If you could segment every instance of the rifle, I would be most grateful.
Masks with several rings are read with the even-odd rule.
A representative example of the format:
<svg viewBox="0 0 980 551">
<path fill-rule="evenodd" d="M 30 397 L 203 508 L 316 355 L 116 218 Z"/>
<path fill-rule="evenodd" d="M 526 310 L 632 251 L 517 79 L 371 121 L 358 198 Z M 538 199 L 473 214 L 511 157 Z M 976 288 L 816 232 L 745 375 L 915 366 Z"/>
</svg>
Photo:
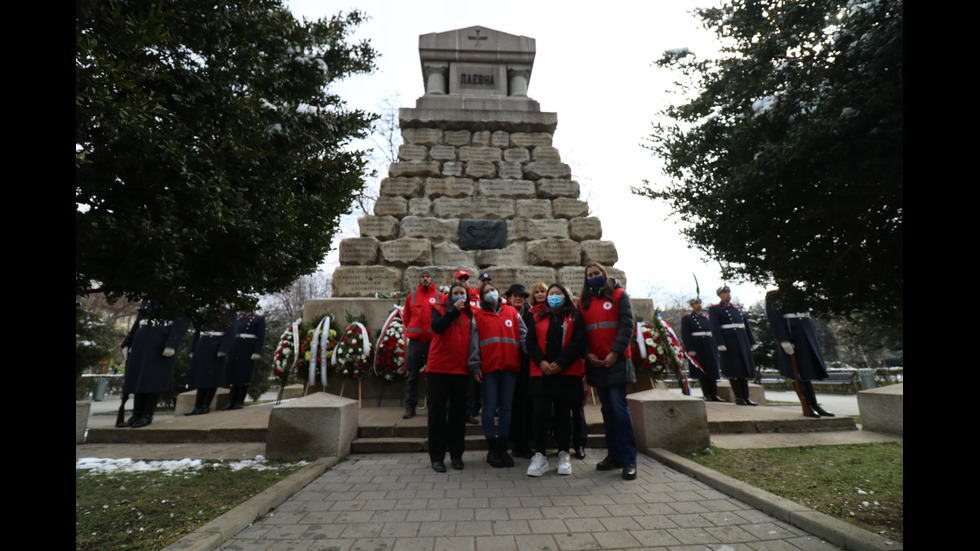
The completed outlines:
<svg viewBox="0 0 980 551">
<path fill-rule="evenodd" d="M 125 406 L 127 402 L 129 397 L 129 393 L 124 392 L 122 395 L 121 403 L 117 413 L 116 426 L 119 427 L 124 424 L 125 420 Z"/>
<path fill-rule="evenodd" d="M 794 388 L 801 403 L 804 417 L 814 417 L 814 413 L 807 402 L 802 388 L 797 361 L 794 353 L 790 358 L 793 366 L 794 382 Z"/>
</svg>

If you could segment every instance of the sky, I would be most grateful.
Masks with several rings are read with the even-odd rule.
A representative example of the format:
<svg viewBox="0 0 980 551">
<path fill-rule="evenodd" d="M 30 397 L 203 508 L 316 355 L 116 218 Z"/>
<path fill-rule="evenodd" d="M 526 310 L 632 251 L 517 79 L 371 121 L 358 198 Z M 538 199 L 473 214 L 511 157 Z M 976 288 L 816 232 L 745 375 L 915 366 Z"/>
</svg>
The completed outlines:
<svg viewBox="0 0 980 551">
<path fill-rule="evenodd" d="M 714 290 L 722 284 L 719 265 L 688 246 L 681 232 L 682 224 L 665 205 L 630 193 L 630 186 L 667 183 L 659 160 L 642 147 L 660 110 L 681 100 L 673 83 L 676 76 L 651 64 L 669 49 L 687 47 L 701 57 L 716 56 L 718 47 L 713 34 L 703 29 L 690 11 L 717 0 L 684 0 L 644 2 L 611 0 L 603 3 L 578 1 L 499 0 L 492 2 L 362 0 L 355 2 L 289 0 L 285 3 L 297 17 L 320 18 L 357 8 L 372 18 L 356 30 L 355 39 L 368 39 L 380 54 L 376 72 L 335 83 L 334 88 L 352 107 L 378 112 L 384 99 L 398 94 L 401 107 L 412 107 L 424 91 L 418 51 L 418 35 L 478 25 L 536 39 L 536 55 L 527 93 L 547 112 L 557 112 L 558 123 L 553 142 L 571 171 L 592 211 L 602 221 L 603 239 L 615 242 L 620 260 L 614 265 L 627 273 L 630 296 L 652 298 L 658 306 L 694 296 L 696 274 L 705 304 L 717 301 Z M 763 299 L 765 288 L 729 281 L 734 300 L 747 306 Z M 355 215 L 343 221 L 341 238 L 358 236 Z M 335 249 L 320 269 L 330 274 L 338 263 Z"/>
</svg>

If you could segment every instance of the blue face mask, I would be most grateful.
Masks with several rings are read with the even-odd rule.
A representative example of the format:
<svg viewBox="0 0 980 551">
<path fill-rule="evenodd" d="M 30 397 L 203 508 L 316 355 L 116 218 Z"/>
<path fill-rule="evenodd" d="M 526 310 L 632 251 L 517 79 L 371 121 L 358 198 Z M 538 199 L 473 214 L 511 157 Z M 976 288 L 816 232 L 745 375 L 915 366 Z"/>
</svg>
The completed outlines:
<svg viewBox="0 0 980 551">
<path fill-rule="evenodd" d="M 549 295 L 547 298 L 548 304 L 551 308 L 556 309 L 560 307 L 564 304 L 564 296 L 560 295 Z"/>
<path fill-rule="evenodd" d="M 591 288 L 597 288 L 602 287 L 605 283 L 606 279 L 604 275 L 600 275 L 587 279 L 587 285 Z"/>
<path fill-rule="evenodd" d="M 493 304 L 497 303 L 499 296 L 499 292 L 495 291 L 488 291 L 484 296 L 484 301 L 488 303 Z"/>
<path fill-rule="evenodd" d="M 452 300 L 454 303 L 467 298 L 466 295 L 452 295 Z"/>
</svg>

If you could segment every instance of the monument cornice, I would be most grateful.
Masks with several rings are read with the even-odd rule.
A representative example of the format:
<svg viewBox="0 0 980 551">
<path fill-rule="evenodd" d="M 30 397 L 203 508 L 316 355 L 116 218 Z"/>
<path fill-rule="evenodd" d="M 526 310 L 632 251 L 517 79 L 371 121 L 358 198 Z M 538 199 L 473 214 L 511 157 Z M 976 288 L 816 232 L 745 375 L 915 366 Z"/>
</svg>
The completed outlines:
<svg viewBox="0 0 980 551">
<path fill-rule="evenodd" d="M 551 112 L 485 109 L 436 109 L 403 108 L 399 110 L 399 123 L 401 128 L 437 128 L 443 130 L 457 130 L 470 129 L 477 125 L 484 130 L 518 132 L 554 132 L 557 126 L 557 113 Z"/>
</svg>

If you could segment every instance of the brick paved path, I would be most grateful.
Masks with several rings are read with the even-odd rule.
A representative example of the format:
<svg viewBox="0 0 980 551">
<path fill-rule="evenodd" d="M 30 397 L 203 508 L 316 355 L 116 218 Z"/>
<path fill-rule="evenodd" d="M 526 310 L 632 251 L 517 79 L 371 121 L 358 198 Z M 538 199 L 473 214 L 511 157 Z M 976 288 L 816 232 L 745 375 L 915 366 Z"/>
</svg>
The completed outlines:
<svg viewBox="0 0 980 551">
<path fill-rule="evenodd" d="M 529 460 L 519 459 L 513 469 L 488 468 L 481 452 L 466 453 L 466 470 L 437 474 L 430 469 L 426 455 L 356 455 L 325 473 L 270 514 L 225 543 L 220 549 L 248 551 L 491 551 L 555 551 L 623 549 L 744 551 L 830 551 L 838 548 L 641 455 L 637 481 L 622 481 L 619 471 L 597 472 L 594 467 L 603 450 L 590 450 L 586 461 L 573 460 L 573 475 L 560 477 L 554 471 L 558 459 L 550 456 L 552 471 L 537 479 L 524 476 Z"/>
</svg>

